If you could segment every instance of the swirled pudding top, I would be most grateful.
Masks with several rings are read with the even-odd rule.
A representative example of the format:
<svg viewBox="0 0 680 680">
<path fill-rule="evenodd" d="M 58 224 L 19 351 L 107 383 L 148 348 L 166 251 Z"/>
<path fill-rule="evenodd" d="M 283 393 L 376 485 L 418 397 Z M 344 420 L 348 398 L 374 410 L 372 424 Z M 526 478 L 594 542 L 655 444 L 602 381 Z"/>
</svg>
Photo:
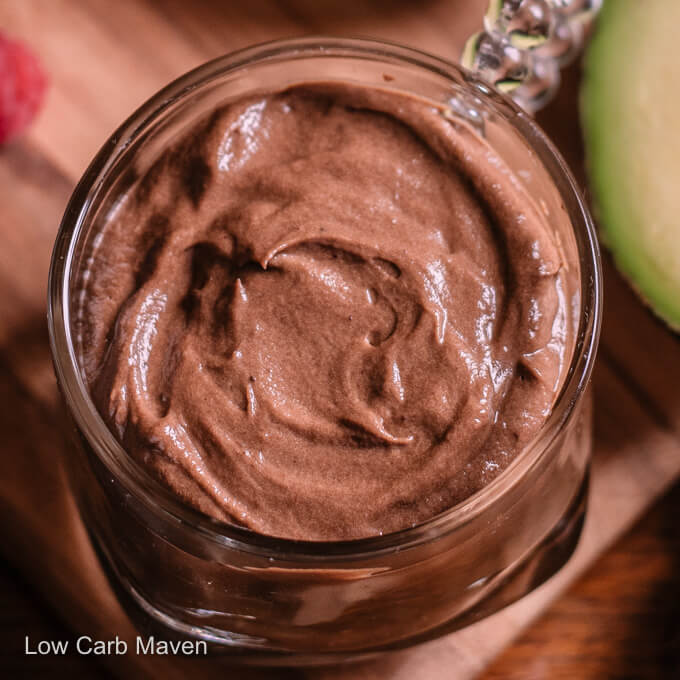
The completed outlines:
<svg viewBox="0 0 680 680">
<path fill-rule="evenodd" d="M 230 103 L 194 125 L 160 155 L 112 210 L 94 244 L 82 291 L 78 323 L 86 378 L 98 409 L 127 452 L 185 501 L 210 515 L 269 535 L 316 540 L 346 539 L 392 532 L 426 520 L 458 503 L 493 479 L 536 434 L 549 414 L 571 353 L 571 317 L 563 288 L 563 260 L 546 217 L 518 179 L 482 137 L 432 103 L 392 91 L 348 85 L 309 84 Z"/>
</svg>

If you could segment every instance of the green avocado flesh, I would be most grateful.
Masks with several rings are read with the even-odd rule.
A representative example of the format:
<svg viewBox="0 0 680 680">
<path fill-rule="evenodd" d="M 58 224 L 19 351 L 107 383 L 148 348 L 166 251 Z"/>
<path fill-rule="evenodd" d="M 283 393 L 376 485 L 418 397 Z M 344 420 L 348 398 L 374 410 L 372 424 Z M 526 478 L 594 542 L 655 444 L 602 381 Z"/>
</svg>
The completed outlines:
<svg viewBox="0 0 680 680">
<path fill-rule="evenodd" d="M 617 265 L 655 312 L 676 330 L 680 330 L 680 0 L 606 0 L 586 56 L 582 111 L 588 166 L 602 238 L 613 254 Z"/>
</svg>

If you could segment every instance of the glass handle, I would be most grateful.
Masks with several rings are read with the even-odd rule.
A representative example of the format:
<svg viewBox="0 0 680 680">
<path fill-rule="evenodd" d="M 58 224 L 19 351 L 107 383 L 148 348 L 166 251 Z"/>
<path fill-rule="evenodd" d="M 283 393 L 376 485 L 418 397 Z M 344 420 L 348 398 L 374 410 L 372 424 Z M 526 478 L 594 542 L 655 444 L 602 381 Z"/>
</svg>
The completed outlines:
<svg viewBox="0 0 680 680">
<path fill-rule="evenodd" d="M 560 69 L 571 61 L 580 52 L 585 36 L 604 0 L 490 0 L 484 19 L 484 30 L 471 36 L 464 47 L 461 62 L 467 68 L 500 91 L 507 93 L 522 107 L 532 113 L 546 105 L 557 91 L 560 83 Z"/>
</svg>

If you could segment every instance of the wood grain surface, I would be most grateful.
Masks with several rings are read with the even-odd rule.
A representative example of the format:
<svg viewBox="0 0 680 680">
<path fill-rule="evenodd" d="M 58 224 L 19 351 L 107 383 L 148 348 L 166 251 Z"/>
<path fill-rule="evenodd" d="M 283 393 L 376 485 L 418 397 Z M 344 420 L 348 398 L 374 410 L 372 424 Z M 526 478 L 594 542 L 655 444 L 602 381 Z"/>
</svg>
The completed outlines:
<svg viewBox="0 0 680 680">
<path fill-rule="evenodd" d="M 14 567 L 0 575 L 4 588 L 1 643 L 11 651 L 0 657 L 0 664 L 7 662 L 7 677 L 98 676 L 100 668 L 81 658 L 26 660 L 16 642 L 27 632 L 49 638 L 69 637 L 59 622 L 40 618 L 42 608 L 17 581 L 33 585 L 75 630 L 106 630 L 100 612 L 115 612 L 113 597 L 100 591 L 94 607 L 92 586 L 77 576 L 78 555 L 66 538 L 74 534 L 63 511 L 67 506 L 58 458 L 60 422 L 46 339 L 44 304 L 47 264 L 58 221 L 74 183 L 107 135 L 138 105 L 167 81 L 207 59 L 261 40 L 304 33 L 376 36 L 409 43 L 454 60 L 465 37 L 480 23 L 484 0 L 378 0 L 350 3 L 345 0 L 250 0 L 246 3 L 211 0 L 0 0 L 0 30 L 22 37 L 38 51 L 50 73 L 52 85 L 44 112 L 24 138 L 0 150 L 0 399 L 1 460 L 0 519 L 4 539 L 0 550 Z M 678 589 L 673 551 L 677 549 L 677 531 L 668 519 L 680 508 L 677 491 L 621 546 L 592 567 L 592 562 L 680 474 L 680 343 L 640 305 L 626 284 L 607 265 L 605 319 L 600 357 L 595 379 L 596 443 L 594 490 L 586 536 L 573 562 L 550 585 L 490 620 L 452 637 L 350 672 L 255 674 L 259 677 L 324 678 L 457 678 L 456 665 L 476 672 L 531 621 L 588 565 L 590 573 L 486 673 L 493 678 L 597 678 L 677 677 L 677 610 L 670 602 Z M 572 68 L 557 102 L 540 117 L 583 183 L 584 179 L 576 111 L 578 73 Z M 184 677 L 182 668 L 146 669 L 146 677 Z"/>
</svg>

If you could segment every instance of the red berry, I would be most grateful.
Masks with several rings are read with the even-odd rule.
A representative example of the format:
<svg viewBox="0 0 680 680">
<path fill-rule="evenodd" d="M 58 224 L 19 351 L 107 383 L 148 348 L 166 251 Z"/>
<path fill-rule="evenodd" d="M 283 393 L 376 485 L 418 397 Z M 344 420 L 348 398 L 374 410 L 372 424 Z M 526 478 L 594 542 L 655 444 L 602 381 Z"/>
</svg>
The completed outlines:
<svg viewBox="0 0 680 680">
<path fill-rule="evenodd" d="M 0 144 L 19 134 L 28 126 L 40 107 L 47 84 L 47 79 L 36 56 L 21 42 L 9 39 L 0 34 Z"/>
</svg>

